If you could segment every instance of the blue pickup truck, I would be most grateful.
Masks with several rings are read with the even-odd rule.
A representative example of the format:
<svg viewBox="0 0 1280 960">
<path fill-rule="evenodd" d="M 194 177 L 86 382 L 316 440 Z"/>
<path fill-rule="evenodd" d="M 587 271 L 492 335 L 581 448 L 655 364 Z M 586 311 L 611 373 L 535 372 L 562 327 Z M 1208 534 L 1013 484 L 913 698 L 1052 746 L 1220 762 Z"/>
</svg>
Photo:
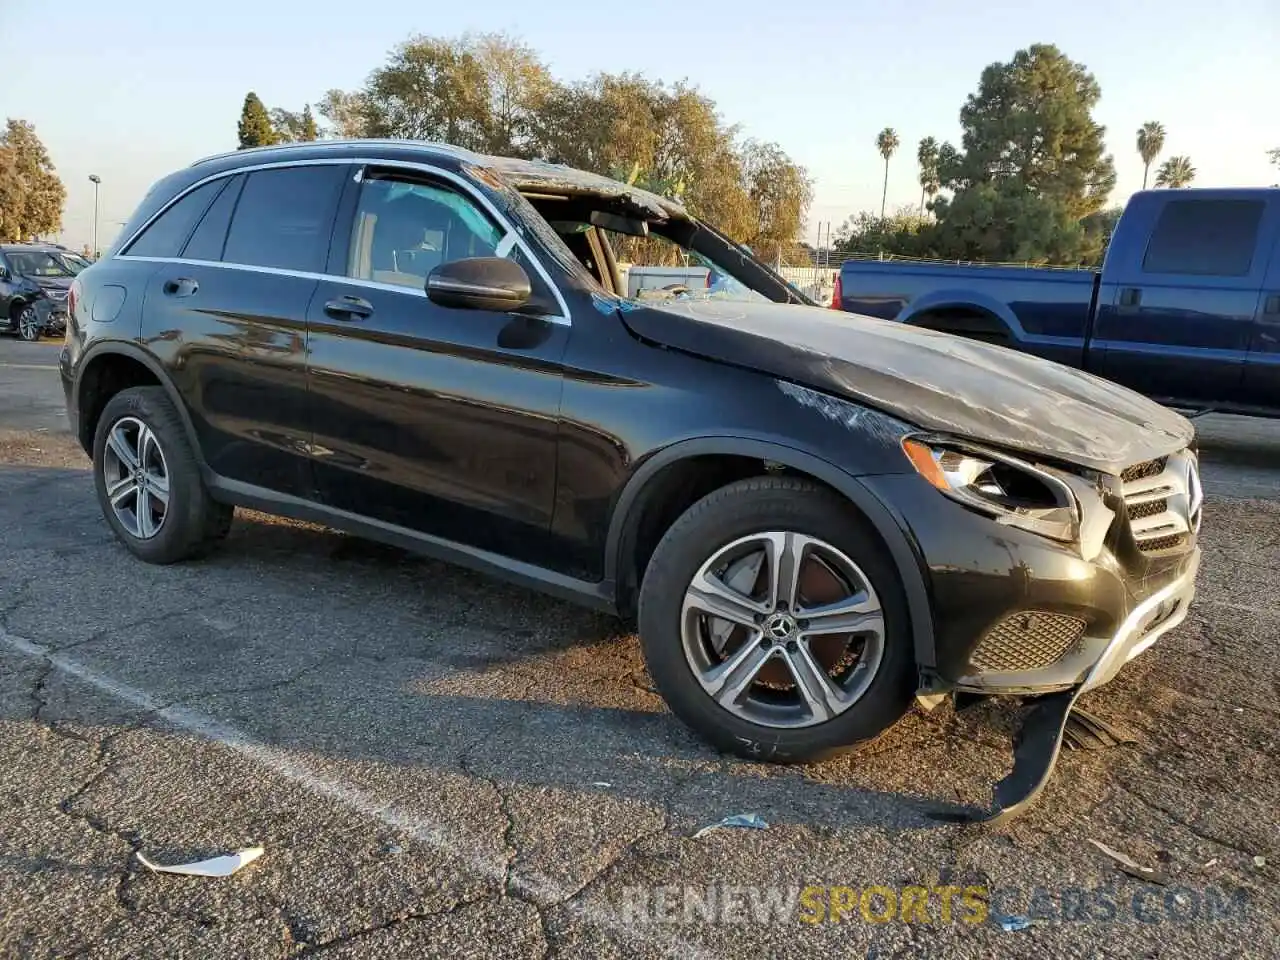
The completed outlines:
<svg viewBox="0 0 1280 960">
<path fill-rule="evenodd" d="M 1101 271 L 848 260 L 842 267 L 833 306 L 853 312 L 945 331 L 1000 344 L 1095 373 L 1178 409 L 1280 417 L 1280 189 L 1183 189 L 1138 192 L 1131 198 L 1115 230 Z"/>
</svg>

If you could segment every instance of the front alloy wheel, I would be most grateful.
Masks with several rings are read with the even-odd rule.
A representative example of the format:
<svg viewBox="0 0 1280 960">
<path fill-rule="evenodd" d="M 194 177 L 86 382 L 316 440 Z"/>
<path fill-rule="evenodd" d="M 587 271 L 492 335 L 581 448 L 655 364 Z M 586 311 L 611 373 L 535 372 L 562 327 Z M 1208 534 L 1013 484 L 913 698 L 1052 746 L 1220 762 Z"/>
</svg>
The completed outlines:
<svg viewBox="0 0 1280 960">
<path fill-rule="evenodd" d="M 698 570 L 685 594 L 681 614 L 681 637 L 684 654 L 700 685 L 723 709 L 751 723 L 778 728 L 803 727 L 826 722 L 844 713 L 860 700 L 876 676 L 884 653 L 884 619 L 881 603 L 867 575 L 844 552 L 816 537 L 789 531 L 769 531 L 742 537 L 715 552 Z"/>
<path fill-rule="evenodd" d="M 148 540 L 159 534 L 166 520 L 170 495 L 169 472 L 164 452 L 155 433 L 138 418 L 126 415 L 112 425 L 108 434 L 102 464 L 106 495 L 117 520 L 129 535 L 140 540 Z"/>
<path fill-rule="evenodd" d="M 694 504 L 667 530 L 647 563 L 639 597 L 638 624 L 645 662 L 659 692 L 678 717 L 718 748 L 750 759 L 792 763 L 828 757 L 875 736 L 898 720 L 910 705 L 916 678 L 908 609 L 898 568 L 874 529 L 848 499 L 803 477 L 768 476 L 742 479 L 715 490 Z"/>
<path fill-rule="evenodd" d="M 18 327 L 21 338 L 26 341 L 33 342 L 40 339 L 42 328 L 35 306 L 29 303 L 21 309 L 18 318 Z"/>
</svg>

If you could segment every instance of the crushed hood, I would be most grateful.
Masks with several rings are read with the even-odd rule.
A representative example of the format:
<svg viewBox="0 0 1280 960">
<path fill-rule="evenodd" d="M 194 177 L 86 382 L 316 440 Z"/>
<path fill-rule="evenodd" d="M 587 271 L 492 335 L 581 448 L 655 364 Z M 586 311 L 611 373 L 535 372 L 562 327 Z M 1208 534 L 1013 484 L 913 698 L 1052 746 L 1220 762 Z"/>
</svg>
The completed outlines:
<svg viewBox="0 0 1280 960">
<path fill-rule="evenodd" d="M 667 301 L 624 310 L 622 319 L 635 334 L 654 342 L 711 359 L 756 369 L 784 379 L 870 405 L 922 428 L 1110 472 L 1181 449 L 1192 441 L 1195 432 L 1188 419 L 1127 389 L 1084 372 L 1012 350 L 887 321 L 813 307 L 721 301 Z"/>
</svg>

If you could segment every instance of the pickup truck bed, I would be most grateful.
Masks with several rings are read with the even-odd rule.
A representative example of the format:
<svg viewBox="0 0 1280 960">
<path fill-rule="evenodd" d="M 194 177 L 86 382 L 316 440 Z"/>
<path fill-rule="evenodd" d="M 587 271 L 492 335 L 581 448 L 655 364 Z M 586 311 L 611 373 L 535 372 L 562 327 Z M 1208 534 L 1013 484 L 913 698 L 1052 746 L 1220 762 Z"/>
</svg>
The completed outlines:
<svg viewBox="0 0 1280 960">
<path fill-rule="evenodd" d="M 849 260 L 842 267 L 837 308 L 993 342 L 1095 373 L 1181 409 L 1280 417 L 1280 190 L 1271 189 L 1145 191 L 1134 195 L 1120 220 L 1101 271 Z"/>
<path fill-rule="evenodd" d="M 1062 363 L 1079 367 L 1084 366 L 1084 351 L 1101 277 L 1096 271 L 1087 270 L 869 261 L 849 261 L 842 267 L 843 310 L 893 320 L 929 315 L 934 320 L 946 322 L 948 329 L 990 342 L 1012 345 Z M 993 326 L 984 314 L 1003 319 L 1005 327 Z M 885 293 L 870 293 L 868 287 Z"/>
</svg>

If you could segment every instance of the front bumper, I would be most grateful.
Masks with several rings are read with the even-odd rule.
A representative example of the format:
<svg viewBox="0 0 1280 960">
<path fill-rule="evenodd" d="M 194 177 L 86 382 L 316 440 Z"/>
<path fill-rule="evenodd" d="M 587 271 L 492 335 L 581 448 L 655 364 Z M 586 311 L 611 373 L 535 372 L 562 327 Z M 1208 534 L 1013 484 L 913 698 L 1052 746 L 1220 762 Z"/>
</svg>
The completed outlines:
<svg viewBox="0 0 1280 960">
<path fill-rule="evenodd" d="M 66 299 L 56 300 L 46 297 L 36 301 L 37 314 L 41 321 L 45 332 L 51 334 L 60 334 L 65 333 L 68 320 L 68 305 Z"/>
<path fill-rule="evenodd" d="M 1094 689 L 1111 680 L 1121 668 L 1185 619 L 1194 594 L 1201 553 L 1193 530 L 1175 548 L 1143 552 L 1134 540 L 1124 502 L 1116 494 L 1113 522 L 1098 551 L 1087 560 L 1078 544 L 1059 543 L 998 522 L 944 498 L 920 478 L 901 475 L 863 478 L 879 497 L 892 507 L 912 537 L 927 572 L 932 610 L 933 650 L 917 652 L 924 693 L 963 691 L 989 695 L 1034 695 Z"/>
<path fill-rule="evenodd" d="M 1086 691 L 1109 682 L 1123 665 L 1149 648 L 1164 634 L 1183 622 L 1195 593 L 1195 585 L 1201 554 L 1199 547 L 1194 547 L 1184 560 L 1181 569 L 1170 581 L 1136 602 L 1111 635 L 1101 635 L 1089 632 L 1076 641 L 1069 652 L 1051 664 L 1036 670 L 1018 671 L 976 671 L 967 673 L 955 679 L 954 686 L 958 690 L 990 694 L 1013 694 L 1042 693 L 1080 687 Z"/>
</svg>

